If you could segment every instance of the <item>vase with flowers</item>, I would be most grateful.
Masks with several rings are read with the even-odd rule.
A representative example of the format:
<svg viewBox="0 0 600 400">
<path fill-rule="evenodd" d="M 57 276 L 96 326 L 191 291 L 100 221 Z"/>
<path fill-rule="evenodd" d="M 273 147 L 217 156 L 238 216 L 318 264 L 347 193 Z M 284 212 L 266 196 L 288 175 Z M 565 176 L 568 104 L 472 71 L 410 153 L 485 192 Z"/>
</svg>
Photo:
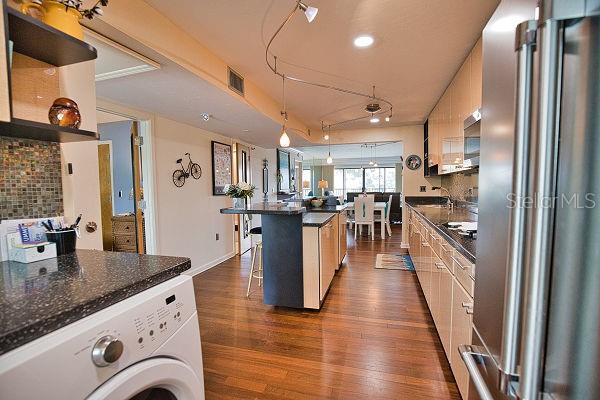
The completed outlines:
<svg viewBox="0 0 600 400">
<path fill-rule="evenodd" d="M 83 0 L 29 0 L 22 3 L 21 10 L 24 14 L 30 15 L 40 19 L 45 23 L 53 27 L 78 39 L 83 40 L 83 31 L 79 21 L 83 18 L 93 19 L 96 16 L 103 16 L 103 11 L 102 7 L 108 6 L 108 0 L 98 0 L 89 8 L 85 8 Z"/>
<path fill-rule="evenodd" d="M 255 186 L 245 182 L 238 182 L 240 183 L 228 185 L 226 189 L 225 194 L 233 199 L 234 204 L 234 208 L 245 208 L 247 203 L 247 199 L 252 197 L 256 188 Z"/>
</svg>

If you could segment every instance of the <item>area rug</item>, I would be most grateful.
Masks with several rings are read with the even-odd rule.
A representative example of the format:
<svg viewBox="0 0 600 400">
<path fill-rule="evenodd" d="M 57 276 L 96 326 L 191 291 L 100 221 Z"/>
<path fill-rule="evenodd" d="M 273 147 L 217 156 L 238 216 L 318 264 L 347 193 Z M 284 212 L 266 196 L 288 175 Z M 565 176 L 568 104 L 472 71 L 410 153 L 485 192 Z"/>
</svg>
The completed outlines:
<svg viewBox="0 0 600 400">
<path fill-rule="evenodd" d="M 412 260 L 408 254 L 377 254 L 375 268 L 378 269 L 406 270 L 410 271 L 414 271 L 414 266 Z"/>
</svg>

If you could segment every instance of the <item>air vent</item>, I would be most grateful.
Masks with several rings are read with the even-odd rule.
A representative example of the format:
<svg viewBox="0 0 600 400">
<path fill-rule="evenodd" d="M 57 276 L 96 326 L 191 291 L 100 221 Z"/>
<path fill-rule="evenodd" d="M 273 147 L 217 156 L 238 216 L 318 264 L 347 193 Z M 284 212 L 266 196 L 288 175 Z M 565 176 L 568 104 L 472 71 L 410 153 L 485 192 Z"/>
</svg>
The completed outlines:
<svg viewBox="0 0 600 400">
<path fill-rule="evenodd" d="M 229 88 L 237 93 L 242 96 L 244 96 L 244 78 L 236 72 L 230 68 L 228 66 L 228 76 Z"/>
</svg>

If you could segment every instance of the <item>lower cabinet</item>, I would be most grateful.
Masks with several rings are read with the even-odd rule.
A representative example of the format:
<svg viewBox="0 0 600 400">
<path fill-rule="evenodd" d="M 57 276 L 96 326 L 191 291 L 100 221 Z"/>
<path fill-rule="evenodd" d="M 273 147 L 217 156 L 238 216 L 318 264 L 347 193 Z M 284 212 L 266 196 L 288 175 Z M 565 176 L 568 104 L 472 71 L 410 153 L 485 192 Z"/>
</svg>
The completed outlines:
<svg viewBox="0 0 600 400">
<path fill-rule="evenodd" d="M 409 251 L 414 264 L 418 279 L 424 294 L 445 352 L 450 364 L 461 395 L 464 400 L 468 399 L 469 381 L 469 375 L 458 351 L 458 346 L 462 344 L 471 344 L 472 336 L 472 321 L 473 299 L 472 294 L 473 278 L 469 273 L 474 267 L 442 238 L 438 236 L 428 224 L 411 209 L 409 215 Z"/>
<path fill-rule="evenodd" d="M 339 237 L 338 220 L 335 217 L 326 224 L 320 227 L 315 227 L 309 226 L 303 227 L 303 276 L 304 308 L 319 309 L 333 278 L 338 264 L 339 250 Z"/>
<path fill-rule="evenodd" d="M 343 213 L 339 213 L 339 221 L 338 225 L 339 233 L 339 250 L 338 255 L 339 255 L 337 268 L 338 270 L 346 255 L 347 251 L 347 216 L 345 212 L 341 212 Z"/>
<path fill-rule="evenodd" d="M 338 264 L 338 227 L 335 218 L 319 229 L 320 241 L 320 286 L 319 290 L 320 296 L 320 300 L 323 300 L 333 278 Z"/>
<path fill-rule="evenodd" d="M 460 392 L 464 399 L 468 399 L 469 379 L 469 374 L 457 348 L 461 344 L 470 344 L 472 339 L 472 320 L 473 300 L 455 278 L 453 281 L 452 332 L 451 336 L 452 350 L 449 357 L 453 373 L 455 377 Z"/>
</svg>

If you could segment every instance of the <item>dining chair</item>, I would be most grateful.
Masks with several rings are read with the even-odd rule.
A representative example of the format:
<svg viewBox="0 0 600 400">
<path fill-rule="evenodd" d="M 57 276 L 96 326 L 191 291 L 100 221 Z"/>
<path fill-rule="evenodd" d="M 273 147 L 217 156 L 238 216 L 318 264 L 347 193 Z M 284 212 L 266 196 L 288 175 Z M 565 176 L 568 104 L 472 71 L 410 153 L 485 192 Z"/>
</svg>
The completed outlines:
<svg viewBox="0 0 600 400">
<path fill-rule="evenodd" d="M 358 234 L 362 234 L 362 226 L 367 225 L 369 230 L 368 231 L 371 235 L 372 240 L 374 240 L 375 231 L 374 226 L 375 222 L 374 215 L 374 196 L 356 196 L 354 203 L 354 222 L 355 226 L 354 237 L 356 239 Z"/>
<path fill-rule="evenodd" d="M 381 214 L 375 216 L 375 222 L 378 222 L 386 224 L 385 225 L 386 230 L 389 236 L 392 236 L 391 226 L 390 219 L 391 209 L 392 205 L 393 195 L 390 195 L 384 211 L 384 213 L 383 222 Z"/>
</svg>

